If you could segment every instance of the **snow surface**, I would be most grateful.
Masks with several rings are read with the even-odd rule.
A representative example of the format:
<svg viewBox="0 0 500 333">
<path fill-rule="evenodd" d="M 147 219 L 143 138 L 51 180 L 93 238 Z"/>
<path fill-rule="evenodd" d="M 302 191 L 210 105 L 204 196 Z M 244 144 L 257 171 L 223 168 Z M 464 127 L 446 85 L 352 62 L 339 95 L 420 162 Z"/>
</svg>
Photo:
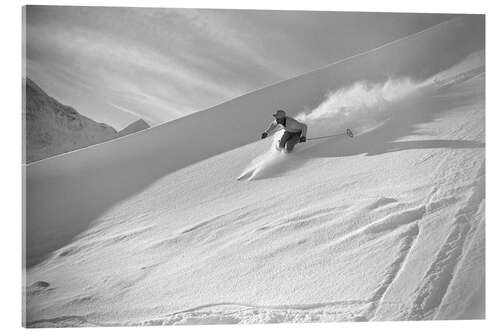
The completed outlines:
<svg viewBox="0 0 500 333">
<path fill-rule="evenodd" d="M 262 89 L 198 113 L 120 139 L 26 165 L 26 217 L 25 324 L 32 327 L 59 326 L 204 324 L 484 318 L 484 21 L 482 16 L 467 16 L 452 20 L 391 44 L 304 75 Z M 351 127 L 355 138 L 345 136 L 299 144 L 293 154 L 281 154 L 272 147 L 279 133 L 267 140 L 256 140 L 276 108 L 285 109 L 310 124 L 309 136 L 325 135 Z M 462 31 L 478 30 L 478 39 L 464 39 Z M 451 55 L 437 61 L 429 61 L 442 51 Z"/>
</svg>

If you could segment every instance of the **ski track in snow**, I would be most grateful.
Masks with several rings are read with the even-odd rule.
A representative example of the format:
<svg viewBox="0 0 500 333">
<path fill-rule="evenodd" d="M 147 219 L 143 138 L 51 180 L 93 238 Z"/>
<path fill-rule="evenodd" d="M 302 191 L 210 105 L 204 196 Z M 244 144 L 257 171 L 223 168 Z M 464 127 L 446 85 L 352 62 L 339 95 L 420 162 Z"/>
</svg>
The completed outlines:
<svg viewBox="0 0 500 333">
<path fill-rule="evenodd" d="M 411 226 L 402 234 L 400 244 L 398 256 L 397 256 L 395 261 L 388 267 L 385 274 L 385 278 L 382 282 L 380 287 L 373 295 L 372 300 L 373 302 L 364 317 L 367 321 L 374 318 L 381 303 L 388 303 L 384 299 L 388 289 L 398 277 L 401 271 L 403 270 L 412 249 L 419 235 L 420 230 L 418 221 L 427 213 L 429 206 L 439 188 L 434 187 L 431 192 L 425 204 L 419 207 L 419 209 L 399 214 L 400 220 L 401 220 L 398 226 L 405 222 L 405 219 L 401 219 L 411 213 L 412 213 L 413 217 L 412 219 L 406 219 L 406 222 L 412 222 Z"/>
<path fill-rule="evenodd" d="M 484 172 L 485 168 L 483 163 L 474 182 L 469 198 L 464 206 L 457 211 L 453 223 L 453 227 L 447 238 L 440 249 L 420 285 L 414 292 L 414 298 L 410 309 L 405 313 L 401 319 L 419 320 L 432 318 L 442 301 L 454 276 L 454 270 L 457 267 L 465 248 L 467 238 L 471 230 L 475 225 L 471 220 L 473 216 L 481 206 L 481 203 L 484 199 Z"/>
</svg>

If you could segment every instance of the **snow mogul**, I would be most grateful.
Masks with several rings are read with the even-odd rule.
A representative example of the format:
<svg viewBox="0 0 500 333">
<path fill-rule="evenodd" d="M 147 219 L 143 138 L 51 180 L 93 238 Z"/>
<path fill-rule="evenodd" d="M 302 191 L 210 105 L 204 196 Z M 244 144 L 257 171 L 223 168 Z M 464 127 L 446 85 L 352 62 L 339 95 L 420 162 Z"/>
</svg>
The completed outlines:
<svg viewBox="0 0 500 333">
<path fill-rule="evenodd" d="M 264 139 L 280 124 L 285 130 L 280 140 L 277 149 L 281 150 L 285 149 L 285 152 L 290 153 L 298 142 L 306 142 L 307 125 L 298 121 L 293 118 L 286 115 L 285 111 L 281 110 L 277 110 L 277 111 L 273 116 L 275 119 L 269 126 L 262 134 L 261 138 Z"/>
</svg>

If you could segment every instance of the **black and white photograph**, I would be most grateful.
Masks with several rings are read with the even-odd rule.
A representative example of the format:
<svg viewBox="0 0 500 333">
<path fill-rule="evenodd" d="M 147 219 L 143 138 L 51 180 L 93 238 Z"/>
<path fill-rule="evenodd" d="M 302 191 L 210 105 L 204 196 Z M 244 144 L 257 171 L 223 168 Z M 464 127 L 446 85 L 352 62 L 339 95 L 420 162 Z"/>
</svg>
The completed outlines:
<svg viewBox="0 0 500 333">
<path fill-rule="evenodd" d="M 22 326 L 30 328 L 136 326 L 468 320 L 485 320 L 485 144 L 485 14 L 473 13 L 253 9 L 38 5 L 18 6 L 22 26 L 22 110 L 22 158 Z"/>
</svg>

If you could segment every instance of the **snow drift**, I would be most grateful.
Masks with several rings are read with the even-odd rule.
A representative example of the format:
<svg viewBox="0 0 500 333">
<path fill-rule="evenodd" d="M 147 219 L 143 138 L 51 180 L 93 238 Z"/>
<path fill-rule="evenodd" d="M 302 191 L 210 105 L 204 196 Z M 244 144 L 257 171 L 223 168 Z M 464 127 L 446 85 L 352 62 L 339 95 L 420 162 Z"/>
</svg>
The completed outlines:
<svg viewBox="0 0 500 333">
<path fill-rule="evenodd" d="M 272 85 L 201 112 L 120 139 L 26 165 L 26 263 L 24 287 L 26 326 L 57 326 L 288 322 L 484 318 L 484 74 L 484 56 L 473 73 L 453 66 L 484 48 L 484 20 L 482 16 L 464 16 L 385 46 L 304 75 Z M 236 178 L 250 161 L 266 152 L 270 142 L 257 139 L 278 107 L 309 119 L 315 135 L 347 123 L 366 130 L 352 139 L 330 140 L 302 148 L 259 174 L 258 181 L 237 183 Z M 428 88 L 413 94 L 418 82 L 434 82 Z M 427 81 L 443 71 L 448 74 L 436 81 Z"/>
</svg>

